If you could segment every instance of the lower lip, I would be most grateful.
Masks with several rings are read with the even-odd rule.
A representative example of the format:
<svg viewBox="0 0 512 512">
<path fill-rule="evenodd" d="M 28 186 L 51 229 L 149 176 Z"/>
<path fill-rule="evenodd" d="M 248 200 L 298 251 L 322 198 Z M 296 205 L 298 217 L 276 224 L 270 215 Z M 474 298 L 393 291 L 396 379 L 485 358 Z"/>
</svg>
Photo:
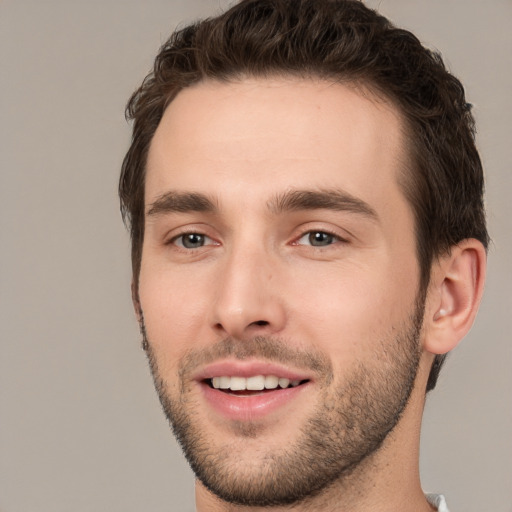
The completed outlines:
<svg viewBox="0 0 512 512">
<path fill-rule="evenodd" d="M 295 387 L 274 390 L 252 395 L 235 395 L 212 388 L 204 382 L 200 382 L 203 394 L 208 404 L 216 411 L 228 419 L 248 422 L 259 419 L 289 405 L 295 399 L 310 387 L 309 382 Z"/>
</svg>

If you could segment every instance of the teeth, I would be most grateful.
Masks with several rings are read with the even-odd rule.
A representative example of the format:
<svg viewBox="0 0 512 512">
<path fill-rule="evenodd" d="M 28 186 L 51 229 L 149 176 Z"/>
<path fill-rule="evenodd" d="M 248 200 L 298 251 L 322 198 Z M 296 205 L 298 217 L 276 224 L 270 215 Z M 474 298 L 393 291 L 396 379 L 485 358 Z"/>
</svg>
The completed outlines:
<svg viewBox="0 0 512 512">
<path fill-rule="evenodd" d="M 235 376 L 231 377 L 227 376 L 213 377 L 211 381 L 213 388 L 218 389 L 237 391 L 250 390 L 257 391 L 265 389 L 275 389 L 279 387 L 283 389 L 290 387 L 295 387 L 299 385 L 301 381 L 299 380 L 291 380 L 286 378 L 282 378 L 272 375 L 266 376 L 259 375 L 248 377 L 249 378 Z"/>
<path fill-rule="evenodd" d="M 230 389 L 234 391 L 243 390 L 247 389 L 247 379 L 243 377 L 231 377 L 231 380 Z"/>
<path fill-rule="evenodd" d="M 279 386 L 282 388 L 287 388 L 289 386 L 290 382 L 290 380 L 286 378 L 279 378 Z"/>
<path fill-rule="evenodd" d="M 220 383 L 219 384 L 220 389 L 229 389 L 230 387 L 231 379 L 228 377 L 220 377 L 219 379 Z"/>
<path fill-rule="evenodd" d="M 263 390 L 265 387 L 265 377 L 263 376 L 253 376 L 255 377 L 250 377 L 246 379 L 246 386 L 247 390 Z"/>
<path fill-rule="evenodd" d="M 279 379 L 278 377 L 274 376 L 266 376 L 265 379 L 265 388 L 268 389 L 275 389 L 278 387 Z"/>
</svg>

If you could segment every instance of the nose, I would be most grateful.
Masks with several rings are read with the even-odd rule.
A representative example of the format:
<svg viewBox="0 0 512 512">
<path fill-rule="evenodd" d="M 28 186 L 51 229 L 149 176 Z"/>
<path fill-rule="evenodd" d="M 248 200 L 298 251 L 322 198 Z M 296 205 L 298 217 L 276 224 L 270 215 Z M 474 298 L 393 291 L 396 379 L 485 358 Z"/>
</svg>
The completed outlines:
<svg viewBox="0 0 512 512">
<path fill-rule="evenodd" d="M 222 267 L 216 278 L 217 291 L 213 306 L 213 327 L 220 336 L 229 336 L 239 339 L 247 339 L 257 335 L 265 335 L 276 334 L 284 328 L 286 321 L 286 313 L 279 287 L 279 263 L 272 259 L 264 249 L 253 247 L 231 252 L 222 263 Z"/>
</svg>

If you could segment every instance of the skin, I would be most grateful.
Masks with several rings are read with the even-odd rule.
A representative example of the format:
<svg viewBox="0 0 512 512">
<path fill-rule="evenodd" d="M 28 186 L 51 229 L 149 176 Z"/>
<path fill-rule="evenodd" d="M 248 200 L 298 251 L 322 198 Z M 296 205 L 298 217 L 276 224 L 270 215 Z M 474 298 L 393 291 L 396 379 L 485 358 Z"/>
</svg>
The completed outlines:
<svg viewBox="0 0 512 512">
<path fill-rule="evenodd" d="M 356 366 L 369 365 L 395 338 L 389 334 L 409 326 L 415 310 L 419 281 L 412 211 L 398 184 L 398 176 L 408 164 L 401 117 L 392 105 L 352 86 L 294 78 L 247 79 L 234 83 L 205 82 L 182 91 L 168 107 L 151 143 L 147 166 L 145 235 L 136 309 L 142 308 L 148 340 L 167 395 L 177 397 L 184 389 L 196 424 L 214 447 L 234 454 L 229 463 L 239 472 L 252 472 L 270 452 L 296 444 L 302 427 L 330 393 L 344 385 Z M 379 448 L 350 474 L 320 494 L 285 510 L 431 511 L 421 489 L 418 468 L 418 446 L 426 382 L 434 354 L 451 350 L 470 327 L 481 295 L 485 254 L 476 241 L 466 241 L 434 265 L 419 342 L 420 358 L 414 389 L 398 424 Z M 255 336 L 278 337 L 295 351 L 312 351 L 325 357 L 333 371 L 330 383 L 314 381 L 290 403 L 254 421 L 248 418 L 245 424 L 258 427 L 250 432 L 212 408 L 191 376 L 180 382 L 180 367 L 190 351 L 201 353 L 227 337 L 248 344 Z M 335 191 L 355 201 L 358 206 L 344 209 L 320 208 L 279 209 L 277 200 L 294 190 Z M 215 206 L 215 211 L 170 211 L 162 200 L 171 193 L 205 194 Z M 196 501 L 198 511 L 261 510 L 227 504 L 197 482 Z M 204 234 L 204 245 L 190 250 L 183 246 L 183 232 Z M 317 247 L 311 245 L 310 232 L 333 234 L 328 245 Z"/>
</svg>

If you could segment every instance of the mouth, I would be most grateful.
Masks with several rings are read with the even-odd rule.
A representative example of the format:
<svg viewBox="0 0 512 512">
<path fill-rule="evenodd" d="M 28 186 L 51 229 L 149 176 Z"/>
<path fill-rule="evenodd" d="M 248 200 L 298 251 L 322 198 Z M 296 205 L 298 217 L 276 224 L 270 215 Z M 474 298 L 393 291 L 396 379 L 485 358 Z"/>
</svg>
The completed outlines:
<svg viewBox="0 0 512 512">
<path fill-rule="evenodd" d="M 297 400 L 307 400 L 316 389 L 314 376 L 310 371 L 294 369 L 284 365 L 255 360 L 243 361 L 224 360 L 215 362 L 201 369 L 197 374 L 192 376 L 199 386 L 204 403 L 208 410 L 218 417 L 226 419 L 247 422 L 262 420 L 266 417 L 275 419 L 279 421 L 292 411 Z"/>
<path fill-rule="evenodd" d="M 296 388 L 309 382 L 309 379 L 296 379 L 292 380 L 285 377 L 279 377 L 275 375 L 256 375 L 247 377 L 239 376 L 218 376 L 206 379 L 203 381 L 211 388 L 228 394 L 242 396 L 250 396 L 259 395 L 270 392 L 292 388 Z"/>
</svg>

